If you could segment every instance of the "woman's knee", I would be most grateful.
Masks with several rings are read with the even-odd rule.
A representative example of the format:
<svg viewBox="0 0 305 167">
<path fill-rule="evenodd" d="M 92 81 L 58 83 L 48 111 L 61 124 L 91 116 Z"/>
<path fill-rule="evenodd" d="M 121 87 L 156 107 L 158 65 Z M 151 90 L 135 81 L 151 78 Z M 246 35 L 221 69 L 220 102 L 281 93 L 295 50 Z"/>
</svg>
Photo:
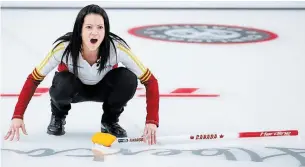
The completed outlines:
<svg viewBox="0 0 305 167">
<path fill-rule="evenodd" d="M 71 73 L 67 71 L 62 71 L 64 72 L 56 72 L 53 78 L 52 83 L 52 84 L 49 91 L 51 98 L 55 101 L 66 101 L 71 99 L 71 98 L 75 93 L 76 87 L 78 83 L 77 84 L 77 79 L 74 74 Z"/>
<path fill-rule="evenodd" d="M 126 68 L 122 67 L 115 69 L 111 71 L 105 79 L 107 84 L 106 85 L 110 86 L 109 88 L 110 92 L 109 96 L 106 98 L 108 103 L 113 105 L 116 104 L 120 106 L 121 105 L 125 105 L 135 94 L 138 84 L 138 80 L 136 75 L 131 71 Z"/>
<path fill-rule="evenodd" d="M 119 87 L 122 87 L 136 90 L 136 89 L 138 85 L 138 79 L 137 77 L 133 72 L 126 68 L 122 67 L 118 68 L 117 67 L 116 75 L 118 82 L 119 83 L 117 83 Z"/>
</svg>

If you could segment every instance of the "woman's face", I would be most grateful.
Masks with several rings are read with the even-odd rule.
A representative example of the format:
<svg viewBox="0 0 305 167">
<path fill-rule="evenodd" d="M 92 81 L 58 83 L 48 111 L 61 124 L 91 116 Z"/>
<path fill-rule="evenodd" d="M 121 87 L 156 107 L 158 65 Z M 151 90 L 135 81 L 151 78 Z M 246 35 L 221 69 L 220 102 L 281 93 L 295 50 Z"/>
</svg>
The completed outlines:
<svg viewBox="0 0 305 167">
<path fill-rule="evenodd" d="M 103 17 L 97 14 L 88 14 L 84 19 L 84 21 L 82 29 L 82 39 L 83 47 L 84 47 L 90 51 L 96 51 L 102 42 L 104 38 L 105 34 L 104 23 L 104 21 Z"/>
</svg>

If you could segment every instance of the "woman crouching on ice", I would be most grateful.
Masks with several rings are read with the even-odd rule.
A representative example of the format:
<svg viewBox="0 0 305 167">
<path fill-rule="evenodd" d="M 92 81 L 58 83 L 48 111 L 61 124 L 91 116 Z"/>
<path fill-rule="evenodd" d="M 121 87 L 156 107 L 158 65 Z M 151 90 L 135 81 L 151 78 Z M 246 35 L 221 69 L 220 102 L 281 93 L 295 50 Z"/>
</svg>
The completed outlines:
<svg viewBox="0 0 305 167">
<path fill-rule="evenodd" d="M 74 26 L 73 31 L 66 34 L 58 38 L 53 44 L 57 43 L 39 65 L 38 64 L 27 78 L 22 89 L 15 108 L 12 118 L 12 122 L 5 139 L 13 140 L 16 135 L 18 141 L 20 137 L 19 130 L 21 128 L 24 134 L 27 134 L 23 120 L 25 111 L 37 87 L 52 70 L 57 67 L 49 92 L 50 93 L 51 117 L 50 123 L 47 129 L 47 133 L 51 135 L 65 135 L 64 127 L 66 123 L 65 119 L 70 109 L 72 103 L 76 103 L 88 101 L 101 102 L 102 103 L 103 114 L 101 120 L 101 132 L 106 132 L 118 137 L 127 137 L 126 131 L 118 124 L 120 115 L 121 115 L 128 101 L 132 99 L 137 89 L 139 79 L 146 89 L 147 114 L 145 120 L 144 137 L 149 144 L 156 144 L 156 131 L 159 126 L 159 96 L 158 81 L 147 67 L 146 67 L 134 56 L 126 42 L 121 38 L 113 33 L 111 33 L 107 13 L 100 7 L 96 5 L 88 5 L 82 9 L 77 16 Z M 118 67 L 118 63 L 122 63 L 125 67 Z"/>
</svg>

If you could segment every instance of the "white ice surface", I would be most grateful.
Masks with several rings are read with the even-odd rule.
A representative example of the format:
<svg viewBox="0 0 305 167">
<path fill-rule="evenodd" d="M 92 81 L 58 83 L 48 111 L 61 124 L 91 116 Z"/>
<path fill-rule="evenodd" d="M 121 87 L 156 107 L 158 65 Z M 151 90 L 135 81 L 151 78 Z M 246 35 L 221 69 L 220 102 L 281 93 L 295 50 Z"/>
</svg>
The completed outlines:
<svg viewBox="0 0 305 167">
<path fill-rule="evenodd" d="M 288 149 L 297 152 L 305 152 L 304 140 L 302 138 L 304 132 L 305 90 L 305 22 L 305 11 L 186 11 L 142 11 L 138 10 L 132 11 L 108 10 L 112 31 L 126 39 L 140 59 L 151 69 L 158 79 L 162 93 L 166 93 L 170 90 L 181 87 L 198 87 L 207 92 L 220 94 L 220 98 L 160 98 L 160 127 L 157 132 L 159 136 L 186 134 L 211 131 L 222 132 L 229 132 L 286 129 L 300 129 L 301 137 L 291 138 L 238 140 L 220 141 L 204 141 L 196 143 L 164 143 L 151 147 L 144 145 L 125 147 L 132 152 L 150 149 L 157 150 L 146 151 L 133 155 L 120 154 L 106 156 L 106 162 L 93 162 L 90 150 L 92 146 L 91 136 L 99 130 L 99 124 L 102 113 L 99 103 L 82 103 L 73 105 L 67 121 L 66 135 L 61 137 L 54 137 L 46 134 L 46 129 L 50 119 L 49 95 L 45 94 L 41 97 L 33 97 L 25 115 L 25 122 L 28 136 L 21 135 L 21 142 L 2 141 L 2 167 L 29 166 L 46 166 L 63 165 L 63 161 L 68 166 L 120 166 L 124 165 L 133 166 L 193 166 L 226 167 L 299 167 L 302 162 L 305 166 L 304 154 L 300 154 L 299 160 L 290 155 L 270 157 L 257 162 L 260 158 L 283 153 L 283 150 L 267 147 L 288 148 L 293 148 L 301 150 Z M 28 10 L 3 10 L 1 20 L 1 88 L 1 92 L 18 93 L 28 75 L 36 64 L 42 60 L 56 38 L 72 28 L 78 10 Z M 237 25 L 268 30 L 278 34 L 280 38 L 268 42 L 252 44 L 226 45 L 183 44 L 153 41 L 132 36 L 127 33 L 128 29 L 133 27 L 152 24 L 163 24 L 166 23 L 199 23 Z M 121 119 L 121 123 L 132 137 L 141 135 L 145 114 L 145 99 L 137 97 L 130 101 Z M 1 103 L 1 138 L 5 135 L 8 129 L 17 98 L 2 98 Z M 202 156 L 195 155 L 189 151 L 183 151 L 173 155 L 160 154 L 167 149 L 180 150 L 192 150 L 205 149 Z M 39 87 L 48 87 L 52 81 L 52 72 Z M 33 152 L 29 151 L 46 147 L 48 152 L 39 151 Z M 51 155 L 53 151 L 59 151 L 81 148 Z M 247 149 L 253 151 L 247 153 L 234 147 Z M 230 152 L 218 152 L 227 148 Z M 16 153 L 5 149 L 22 151 Z M 83 155 L 88 157 L 74 157 L 78 155 Z"/>
</svg>

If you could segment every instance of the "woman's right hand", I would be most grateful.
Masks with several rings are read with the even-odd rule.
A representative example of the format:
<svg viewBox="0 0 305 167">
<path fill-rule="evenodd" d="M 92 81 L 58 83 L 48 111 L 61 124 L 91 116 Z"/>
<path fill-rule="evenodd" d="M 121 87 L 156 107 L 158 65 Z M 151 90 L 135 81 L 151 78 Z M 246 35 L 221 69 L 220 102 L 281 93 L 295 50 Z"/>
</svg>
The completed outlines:
<svg viewBox="0 0 305 167">
<path fill-rule="evenodd" d="M 9 129 L 9 130 L 4 138 L 6 140 L 10 138 L 10 141 L 12 141 L 16 135 L 17 141 L 19 141 L 20 137 L 19 129 L 21 128 L 24 134 L 27 135 L 28 135 L 26 131 L 24 122 L 23 120 L 18 118 L 13 118 L 15 119 L 12 119 L 11 125 Z"/>
</svg>

